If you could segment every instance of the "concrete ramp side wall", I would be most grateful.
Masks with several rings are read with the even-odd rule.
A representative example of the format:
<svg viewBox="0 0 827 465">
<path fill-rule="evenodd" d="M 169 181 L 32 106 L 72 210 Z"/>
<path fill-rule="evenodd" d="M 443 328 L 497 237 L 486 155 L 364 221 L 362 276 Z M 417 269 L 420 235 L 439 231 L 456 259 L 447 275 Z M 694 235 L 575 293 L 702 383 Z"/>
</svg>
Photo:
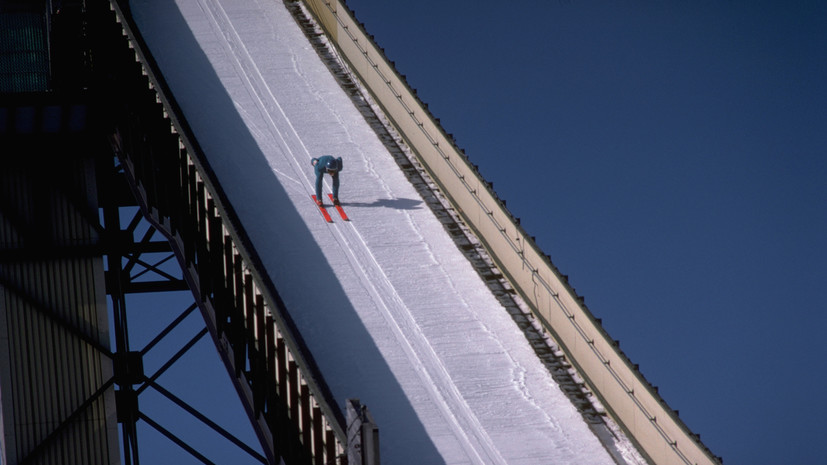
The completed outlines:
<svg viewBox="0 0 827 465">
<path fill-rule="evenodd" d="M 303 0 L 366 88 L 453 204 L 487 247 L 488 251 L 559 343 L 616 420 L 655 464 L 713 464 L 719 462 L 666 404 L 602 328 L 548 258 L 518 224 L 490 187 L 422 103 L 341 0 Z"/>
</svg>

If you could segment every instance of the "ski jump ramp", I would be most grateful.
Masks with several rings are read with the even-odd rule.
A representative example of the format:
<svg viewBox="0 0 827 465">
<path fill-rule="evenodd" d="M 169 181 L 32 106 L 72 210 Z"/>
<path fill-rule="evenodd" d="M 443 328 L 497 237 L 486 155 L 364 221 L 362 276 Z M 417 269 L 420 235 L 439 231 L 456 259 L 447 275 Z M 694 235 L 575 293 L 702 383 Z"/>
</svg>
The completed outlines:
<svg viewBox="0 0 827 465">
<path fill-rule="evenodd" d="M 370 409 L 380 429 L 383 464 L 529 464 L 715 463 L 712 457 L 643 380 L 570 289 L 431 117 L 341 2 L 283 2 L 279 0 L 133 0 L 131 13 L 221 184 L 338 403 L 357 396 Z M 514 286 L 520 306 L 555 338 L 547 346 L 563 349 L 596 397 L 591 408 L 606 406 L 611 416 L 595 428 L 560 387 L 502 301 L 469 260 L 431 206 L 441 202 L 469 226 L 470 245 L 484 245 L 492 261 L 491 273 L 504 272 L 503 287 Z M 311 200 L 315 181 L 310 159 L 327 153 L 344 159 L 340 197 L 351 221 L 345 222 L 330 208 L 333 223 L 327 223 Z M 360 89 L 345 89 L 329 65 L 351 70 Z M 303 30 L 295 15 L 313 18 Z M 373 120 L 364 116 L 373 110 L 379 115 Z M 388 141 L 387 128 L 398 140 Z"/>
</svg>

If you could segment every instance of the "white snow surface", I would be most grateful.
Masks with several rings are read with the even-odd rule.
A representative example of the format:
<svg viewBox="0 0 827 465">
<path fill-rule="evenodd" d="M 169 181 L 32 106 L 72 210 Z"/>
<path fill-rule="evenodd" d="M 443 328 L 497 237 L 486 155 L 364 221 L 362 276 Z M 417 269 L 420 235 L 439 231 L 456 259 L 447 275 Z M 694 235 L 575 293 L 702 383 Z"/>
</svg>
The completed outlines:
<svg viewBox="0 0 827 465">
<path fill-rule="evenodd" d="M 138 0 L 131 3 L 133 15 L 219 179 L 338 402 L 355 397 L 368 406 L 380 428 L 382 464 L 611 464 L 615 463 L 532 350 L 525 337 L 457 247 L 318 56 L 280 0 Z M 310 159 L 327 153 L 344 158 L 340 196 L 352 222 L 342 222 L 331 208 L 335 223 L 327 224 L 309 198 L 315 187 Z"/>
</svg>

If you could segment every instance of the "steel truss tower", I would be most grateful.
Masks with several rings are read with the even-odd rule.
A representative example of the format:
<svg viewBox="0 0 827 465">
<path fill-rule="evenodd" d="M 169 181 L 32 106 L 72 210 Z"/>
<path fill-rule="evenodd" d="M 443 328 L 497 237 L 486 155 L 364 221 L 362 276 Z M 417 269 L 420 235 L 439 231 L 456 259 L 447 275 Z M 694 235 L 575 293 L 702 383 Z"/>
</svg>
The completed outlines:
<svg viewBox="0 0 827 465">
<path fill-rule="evenodd" d="M 0 9 L 2 60 L 16 64 L 9 73 L 0 74 L 0 329 L 0 395 L 2 399 L 1 446 L 4 464 L 140 463 L 137 423 L 145 423 L 205 464 L 211 460 L 141 409 L 141 393 L 153 390 L 238 447 L 239 452 L 261 463 L 347 464 L 345 421 L 260 262 L 176 105 L 120 2 L 62 1 L 59 9 L 49 0 L 40 3 L 12 2 Z M 259 441 L 259 448 L 249 446 L 163 386 L 158 380 L 204 337 L 212 339 Z M 171 312 L 168 323 L 140 349 L 130 346 L 128 295 L 150 293 L 170 294 L 185 292 L 193 302 Z M 179 348 L 153 373 L 145 372 L 144 356 L 198 310 L 203 319 L 198 332 L 172 344 Z"/>
</svg>

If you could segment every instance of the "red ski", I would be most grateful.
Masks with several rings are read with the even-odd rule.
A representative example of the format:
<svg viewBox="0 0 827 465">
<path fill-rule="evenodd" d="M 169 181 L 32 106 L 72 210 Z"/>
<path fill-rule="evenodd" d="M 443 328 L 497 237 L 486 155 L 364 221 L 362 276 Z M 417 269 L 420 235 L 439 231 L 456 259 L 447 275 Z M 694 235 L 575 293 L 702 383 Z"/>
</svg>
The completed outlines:
<svg viewBox="0 0 827 465">
<path fill-rule="evenodd" d="M 344 221 L 349 221 L 349 218 L 345 212 L 342 206 L 334 203 L 334 206 Z M 333 198 L 334 199 L 332 194 L 328 194 L 329 199 L 330 198 L 331 202 L 333 202 Z"/>
<path fill-rule="evenodd" d="M 328 223 L 332 223 L 333 221 L 330 215 L 320 201 L 318 201 L 315 195 L 311 195 L 312 199 L 314 202 L 318 207 L 321 213 L 325 219 Z"/>
</svg>

